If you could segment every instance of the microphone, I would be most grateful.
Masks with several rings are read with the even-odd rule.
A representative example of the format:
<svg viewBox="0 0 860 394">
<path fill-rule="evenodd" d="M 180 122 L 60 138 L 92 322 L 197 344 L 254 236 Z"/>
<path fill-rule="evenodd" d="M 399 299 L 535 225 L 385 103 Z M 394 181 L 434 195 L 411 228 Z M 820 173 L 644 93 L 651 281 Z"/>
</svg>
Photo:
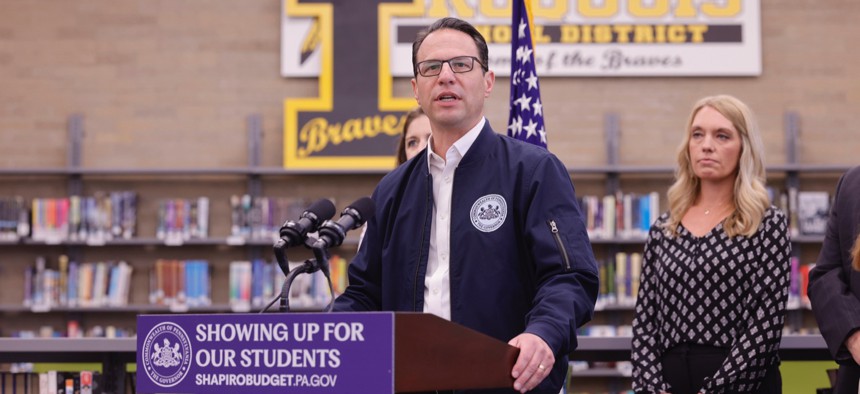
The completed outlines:
<svg viewBox="0 0 860 394">
<path fill-rule="evenodd" d="M 290 247 L 304 244 L 307 234 L 316 231 L 323 222 L 332 218 L 335 212 L 335 206 L 329 199 L 320 199 L 307 208 L 301 215 L 299 221 L 287 221 L 280 229 L 279 233 L 280 237 L 284 242 L 286 247 Z"/>
<path fill-rule="evenodd" d="M 313 246 L 322 248 L 335 247 L 341 245 L 346 235 L 346 232 L 357 228 L 362 225 L 375 214 L 375 204 L 373 200 L 368 197 L 363 197 L 349 205 L 342 213 L 337 222 L 329 220 L 325 221 L 319 229 L 319 239 Z"/>
</svg>

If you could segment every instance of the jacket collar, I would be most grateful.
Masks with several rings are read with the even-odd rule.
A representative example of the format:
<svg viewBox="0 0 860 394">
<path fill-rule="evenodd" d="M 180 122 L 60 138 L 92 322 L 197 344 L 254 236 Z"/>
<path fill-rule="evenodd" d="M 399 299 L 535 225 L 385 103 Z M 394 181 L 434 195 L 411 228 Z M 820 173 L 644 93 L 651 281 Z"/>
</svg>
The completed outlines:
<svg viewBox="0 0 860 394">
<path fill-rule="evenodd" d="M 483 128 L 475 141 L 460 162 L 460 166 L 482 162 L 492 151 L 494 147 L 494 141 L 498 137 L 490 125 L 489 121 L 486 121 Z"/>
</svg>

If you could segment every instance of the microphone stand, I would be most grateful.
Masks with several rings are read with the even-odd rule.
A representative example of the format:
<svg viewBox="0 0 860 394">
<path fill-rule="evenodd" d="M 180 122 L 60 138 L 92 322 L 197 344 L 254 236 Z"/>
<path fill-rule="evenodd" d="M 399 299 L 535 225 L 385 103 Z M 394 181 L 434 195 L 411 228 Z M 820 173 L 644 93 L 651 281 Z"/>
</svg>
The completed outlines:
<svg viewBox="0 0 860 394">
<path fill-rule="evenodd" d="M 287 277 L 282 285 L 281 294 L 265 307 L 260 313 L 264 313 L 280 299 L 280 312 L 290 312 L 289 299 L 289 293 L 291 285 L 297 276 L 303 273 L 311 274 L 321 270 L 326 278 L 328 283 L 331 296 L 331 300 L 324 311 L 329 313 L 333 307 L 335 298 L 329 268 L 328 254 L 326 248 L 322 247 L 317 238 L 309 237 L 305 240 L 305 246 L 313 251 L 315 258 L 305 260 L 302 264 L 290 271 L 286 254 L 287 243 L 281 239 L 277 240 L 274 246 L 274 253 L 280 267 Z"/>
<path fill-rule="evenodd" d="M 327 249 L 321 246 L 317 239 L 312 239 L 309 237 L 306 243 L 313 251 L 315 258 L 313 261 L 316 265 L 315 270 L 320 270 L 326 278 L 328 285 L 331 298 L 328 304 L 324 310 L 324 312 L 331 312 L 335 299 L 335 295 L 331 278 L 330 273 L 329 258 Z"/>
</svg>

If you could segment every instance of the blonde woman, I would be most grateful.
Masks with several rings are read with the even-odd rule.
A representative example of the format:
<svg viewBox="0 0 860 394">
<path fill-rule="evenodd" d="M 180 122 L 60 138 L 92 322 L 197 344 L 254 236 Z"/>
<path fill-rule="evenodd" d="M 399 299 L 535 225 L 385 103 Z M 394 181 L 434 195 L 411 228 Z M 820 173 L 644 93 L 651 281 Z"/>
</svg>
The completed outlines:
<svg viewBox="0 0 860 394">
<path fill-rule="evenodd" d="M 693 106 L 679 151 L 676 181 L 668 190 L 669 209 L 651 227 L 645 247 L 640 289 L 634 316 L 632 352 L 634 391 L 652 393 L 781 392 L 778 351 L 783 326 L 790 271 L 790 245 L 785 214 L 771 205 L 764 185 L 765 177 L 762 142 L 751 111 L 743 102 L 731 96 L 721 95 L 701 99 Z"/>
<path fill-rule="evenodd" d="M 840 364 L 834 393 L 857 393 L 860 376 L 860 308 L 860 238 L 860 177 L 860 167 L 855 167 L 843 175 L 837 184 L 834 204 L 831 210 L 824 241 L 815 268 L 810 272 L 808 291 L 814 313 L 821 332 L 833 357 Z"/>
</svg>

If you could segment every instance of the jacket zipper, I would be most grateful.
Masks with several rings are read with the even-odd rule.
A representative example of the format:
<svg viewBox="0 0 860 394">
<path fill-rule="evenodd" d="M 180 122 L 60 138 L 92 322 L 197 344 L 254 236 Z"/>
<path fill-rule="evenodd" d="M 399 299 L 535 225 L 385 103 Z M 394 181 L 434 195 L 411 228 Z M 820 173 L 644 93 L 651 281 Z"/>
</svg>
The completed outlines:
<svg viewBox="0 0 860 394">
<path fill-rule="evenodd" d="M 566 270 L 569 271 L 571 270 L 571 266 L 569 258 L 565 247 L 560 235 L 559 230 L 556 223 L 554 219 L 550 219 L 548 222 L 552 234 L 564 262 Z"/>
<path fill-rule="evenodd" d="M 427 193 L 425 204 L 425 209 L 424 224 L 422 227 L 422 233 L 420 242 L 421 248 L 419 252 L 418 261 L 415 270 L 415 280 L 413 288 L 413 311 L 420 312 L 417 307 L 418 289 L 423 286 L 419 286 L 419 277 L 420 267 L 422 259 L 424 247 L 424 241 L 428 225 L 427 221 L 428 213 L 425 211 L 432 206 L 431 194 L 432 186 L 432 181 L 429 174 L 427 176 L 427 182 L 429 186 Z"/>
</svg>

